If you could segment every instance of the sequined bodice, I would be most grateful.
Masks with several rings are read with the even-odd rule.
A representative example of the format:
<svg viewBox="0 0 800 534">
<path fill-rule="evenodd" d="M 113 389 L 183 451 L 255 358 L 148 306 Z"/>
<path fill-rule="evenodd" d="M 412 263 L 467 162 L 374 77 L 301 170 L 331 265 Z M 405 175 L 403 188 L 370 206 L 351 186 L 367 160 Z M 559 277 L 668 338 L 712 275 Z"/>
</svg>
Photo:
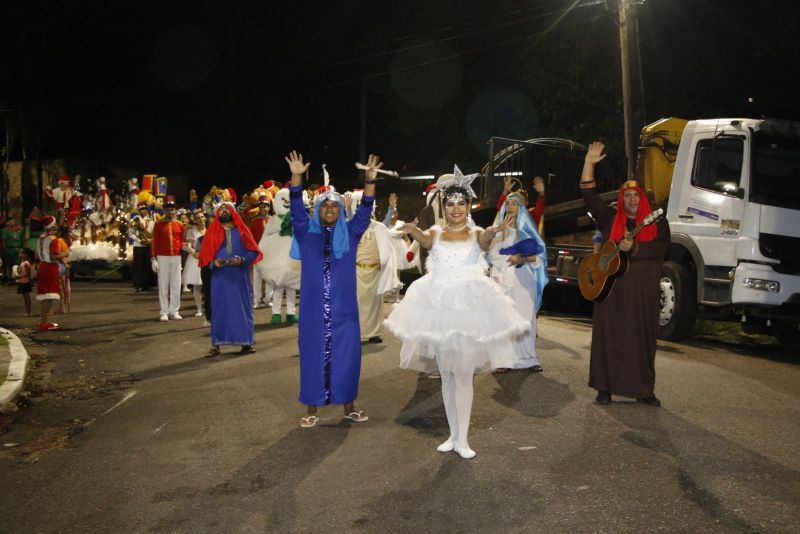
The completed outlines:
<svg viewBox="0 0 800 534">
<path fill-rule="evenodd" d="M 483 252 L 477 240 L 474 229 L 467 240 L 461 241 L 441 241 L 439 232 L 435 233 L 434 241 L 426 263 L 427 270 L 438 281 L 459 281 L 478 276 L 482 276 L 480 260 Z"/>
</svg>

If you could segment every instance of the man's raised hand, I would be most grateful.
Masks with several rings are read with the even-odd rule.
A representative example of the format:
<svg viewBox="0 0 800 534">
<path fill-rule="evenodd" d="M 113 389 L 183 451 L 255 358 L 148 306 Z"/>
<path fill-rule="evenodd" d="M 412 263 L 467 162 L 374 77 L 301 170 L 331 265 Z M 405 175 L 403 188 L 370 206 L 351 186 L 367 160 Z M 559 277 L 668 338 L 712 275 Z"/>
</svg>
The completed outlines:
<svg viewBox="0 0 800 534">
<path fill-rule="evenodd" d="M 289 166 L 289 169 L 293 177 L 296 176 L 302 176 L 308 169 L 311 163 L 304 163 L 302 154 L 298 154 L 294 149 L 285 159 Z"/>
<path fill-rule="evenodd" d="M 585 162 L 593 165 L 598 163 L 607 157 L 604 153 L 605 146 L 602 142 L 596 141 L 590 144 L 587 151 L 585 158 Z"/>
</svg>

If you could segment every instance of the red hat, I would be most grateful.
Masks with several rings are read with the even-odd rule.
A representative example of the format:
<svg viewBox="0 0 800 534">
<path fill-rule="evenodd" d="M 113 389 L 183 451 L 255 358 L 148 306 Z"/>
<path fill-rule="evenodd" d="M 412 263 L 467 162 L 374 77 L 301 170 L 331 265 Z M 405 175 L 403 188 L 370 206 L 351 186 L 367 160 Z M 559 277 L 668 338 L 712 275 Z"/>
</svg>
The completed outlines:
<svg viewBox="0 0 800 534">
<path fill-rule="evenodd" d="M 167 195 L 164 202 L 163 206 L 166 208 L 167 207 L 175 207 L 176 205 L 175 199 L 173 195 Z"/>
<path fill-rule="evenodd" d="M 425 195 L 426 195 L 432 190 L 437 188 L 437 184 L 435 183 L 430 183 L 425 189 L 423 193 Z"/>
<path fill-rule="evenodd" d="M 269 204 L 269 200 L 267 196 L 265 195 L 260 195 L 258 198 L 258 204 L 265 204 L 265 205 Z"/>
<path fill-rule="evenodd" d="M 44 229 L 48 229 L 54 227 L 56 222 L 56 218 L 51 215 L 45 215 L 42 219 L 43 227 Z"/>
<path fill-rule="evenodd" d="M 265 180 L 262 185 L 266 189 L 268 189 L 274 186 L 274 181 L 270 180 Z"/>
<path fill-rule="evenodd" d="M 327 192 L 330 188 L 330 186 L 329 186 L 322 185 L 318 187 L 318 193 L 323 193 Z"/>
<path fill-rule="evenodd" d="M 238 197 L 234 189 L 232 188 L 226 188 L 226 190 L 229 194 L 230 195 L 233 202 L 235 203 L 238 201 Z"/>
<path fill-rule="evenodd" d="M 58 178 L 58 182 L 61 183 L 65 183 L 69 184 L 71 182 L 70 177 L 66 175 L 63 175 Z"/>
</svg>

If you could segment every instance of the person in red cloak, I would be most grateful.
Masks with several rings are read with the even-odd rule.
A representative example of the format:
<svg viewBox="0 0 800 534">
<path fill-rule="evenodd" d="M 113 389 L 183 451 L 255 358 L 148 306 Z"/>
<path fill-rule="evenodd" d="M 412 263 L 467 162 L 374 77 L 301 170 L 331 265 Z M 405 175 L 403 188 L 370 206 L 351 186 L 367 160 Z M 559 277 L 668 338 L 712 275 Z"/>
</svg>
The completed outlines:
<svg viewBox="0 0 800 534">
<path fill-rule="evenodd" d="M 621 252 L 628 259 L 628 269 L 623 276 L 616 278 L 613 288 L 604 300 L 594 302 L 589 385 L 598 391 L 596 402 L 603 405 L 612 403 L 612 394 L 635 398 L 641 403 L 657 408 L 661 403 L 654 393 L 656 341 L 659 329 L 661 266 L 670 246 L 670 229 L 665 219 L 646 226 L 634 237 L 631 231 L 653 211 L 644 190 L 634 181 L 625 182 L 619 192 L 616 210 L 611 208 L 598 195 L 594 178 L 594 166 L 606 157 L 603 143 L 593 141 L 587 151 L 580 184 L 584 201 L 596 220 L 604 239 L 618 241 Z"/>
<path fill-rule="evenodd" d="M 210 224 L 203 238 L 199 256 L 199 264 L 201 268 L 207 266 L 211 269 L 210 285 L 211 307 L 211 349 L 206 353 L 206 357 L 218 356 L 222 345 L 241 345 L 240 355 L 255 352 L 254 341 L 253 294 L 250 275 L 250 266 L 263 258 L 250 230 L 244 223 L 233 204 L 229 202 L 223 202 L 216 210 L 214 219 Z"/>
</svg>

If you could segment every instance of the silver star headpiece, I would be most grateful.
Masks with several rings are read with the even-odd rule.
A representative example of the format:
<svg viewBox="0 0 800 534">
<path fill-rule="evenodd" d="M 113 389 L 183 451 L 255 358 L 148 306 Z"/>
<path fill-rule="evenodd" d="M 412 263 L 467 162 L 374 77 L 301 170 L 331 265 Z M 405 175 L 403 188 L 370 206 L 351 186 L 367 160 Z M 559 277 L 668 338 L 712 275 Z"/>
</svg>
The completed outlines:
<svg viewBox="0 0 800 534">
<path fill-rule="evenodd" d="M 471 186 L 471 183 L 478 177 L 480 173 L 476 173 L 465 175 L 461 172 L 457 165 L 454 166 L 453 178 L 450 179 L 438 184 L 437 188 L 443 191 L 449 188 L 454 187 L 463 188 L 471 198 L 478 198 Z"/>
</svg>

